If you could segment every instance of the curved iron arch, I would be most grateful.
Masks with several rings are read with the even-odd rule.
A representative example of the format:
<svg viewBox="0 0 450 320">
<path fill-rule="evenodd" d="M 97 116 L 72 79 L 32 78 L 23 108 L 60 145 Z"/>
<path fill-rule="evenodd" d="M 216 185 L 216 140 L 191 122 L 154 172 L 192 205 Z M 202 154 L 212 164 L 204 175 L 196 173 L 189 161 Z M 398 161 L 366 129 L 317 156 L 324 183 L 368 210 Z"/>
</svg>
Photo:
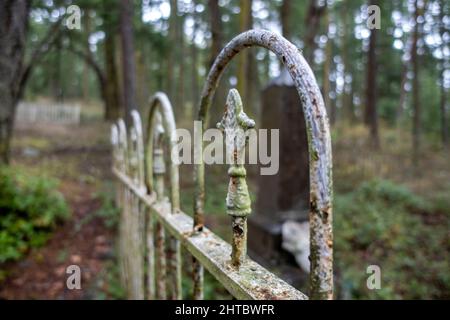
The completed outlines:
<svg viewBox="0 0 450 320">
<path fill-rule="evenodd" d="M 153 148 L 155 127 L 157 124 L 155 120 L 155 116 L 157 108 L 161 111 L 162 123 L 164 130 L 164 134 L 168 137 L 170 150 L 174 150 L 176 145 L 176 128 L 175 119 L 172 106 L 166 94 L 162 92 L 158 92 L 150 98 L 150 107 L 148 117 L 148 124 L 146 132 L 146 138 L 145 143 L 147 147 L 145 156 L 146 176 L 146 183 L 150 191 L 153 191 L 153 155 L 152 156 Z M 170 156 L 170 183 L 172 210 L 175 212 L 180 210 L 179 181 L 179 170 L 178 165 Z"/>
<path fill-rule="evenodd" d="M 316 299 L 331 299 L 333 295 L 333 245 L 332 222 L 332 164 L 331 141 L 329 124 L 323 99 L 312 70 L 297 47 L 280 35 L 266 30 L 250 30 L 235 37 L 224 47 L 215 60 L 209 72 L 202 91 L 197 120 L 202 121 L 202 131 L 208 127 L 208 114 L 214 94 L 224 70 L 230 61 L 239 53 L 245 49 L 254 46 L 266 48 L 276 54 L 288 71 L 292 78 L 301 100 L 306 123 L 309 153 L 310 175 L 310 253 L 310 297 Z M 204 176 L 204 165 L 202 159 L 200 164 L 195 165 L 195 174 L 196 192 L 194 202 L 194 230 L 201 231 L 204 223 L 204 203 L 205 199 Z M 198 152 L 202 155 L 203 145 L 201 132 L 194 144 Z"/>
</svg>

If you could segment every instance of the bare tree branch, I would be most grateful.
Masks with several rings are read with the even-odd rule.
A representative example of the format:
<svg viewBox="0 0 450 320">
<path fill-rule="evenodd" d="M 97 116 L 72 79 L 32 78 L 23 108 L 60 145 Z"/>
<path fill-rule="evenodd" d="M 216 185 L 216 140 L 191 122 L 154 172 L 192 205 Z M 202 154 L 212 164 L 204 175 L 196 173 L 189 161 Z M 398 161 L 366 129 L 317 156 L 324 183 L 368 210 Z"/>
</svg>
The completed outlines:
<svg viewBox="0 0 450 320">
<path fill-rule="evenodd" d="M 100 82 L 101 87 L 104 83 L 105 84 L 106 80 L 106 76 L 99 64 L 90 53 L 91 52 L 87 53 L 71 45 L 71 46 L 66 47 L 65 49 L 71 52 L 76 55 L 82 59 L 89 65 L 90 65 L 98 77 Z"/>
<path fill-rule="evenodd" d="M 16 94 L 16 99 L 20 99 L 23 93 L 24 88 L 26 83 L 30 76 L 33 69 L 38 62 L 43 58 L 46 53 L 48 53 L 55 43 L 57 39 L 61 36 L 61 26 L 63 19 L 62 15 L 49 29 L 45 37 L 41 40 L 32 53 L 29 61 L 24 66 L 22 69 L 17 93 Z"/>
</svg>

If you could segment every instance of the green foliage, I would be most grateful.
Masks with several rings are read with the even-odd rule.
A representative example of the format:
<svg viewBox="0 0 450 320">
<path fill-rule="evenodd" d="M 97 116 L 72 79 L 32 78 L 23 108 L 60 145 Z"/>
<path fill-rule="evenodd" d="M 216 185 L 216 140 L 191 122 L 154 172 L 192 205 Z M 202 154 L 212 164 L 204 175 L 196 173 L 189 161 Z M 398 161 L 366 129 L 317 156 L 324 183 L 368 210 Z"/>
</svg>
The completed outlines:
<svg viewBox="0 0 450 320">
<path fill-rule="evenodd" d="M 97 280 L 94 288 L 92 288 L 95 300 L 99 300 L 114 299 L 114 300 L 121 299 L 119 300 L 126 299 L 126 290 L 122 285 L 120 279 L 120 272 L 119 265 L 116 259 L 106 262 L 104 270 L 99 276 Z"/>
<path fill-rule="evenodd" d="M 34 176 L 30 176 L 21 171 L 11 168 L 0 168 L 0 263 L 21 258 L 26 251 L 30 248 L 41 246 L 45 243 L 49 236 L 51 231 L 56 225 L 60 221 L 68 216 L 69 211 L 66 203 L 62 195 L 56 191 L 56 182 L 47 178 Z"/>
<path fill-rule="evenodd" d="M 119 217 L 120 209 L 116 206 L 114 197 L 115 193 L 114 189 L 112 184 L 108 184 L 105 186 L 105 190 L 103 190 L 96 195 L 96 199 L 97 197 L 101 202 L 101 207 L 95 212 L 95 216 L 102 218 L 105 224 L 109 228 L 114 228 L 118 225 L 119 221 Z"/>
<path fill-rule="evenodd" d="M 440 217 L 440 213 L 432 211 L 435 206 L 403 187 L 386 180 L 374 180 L 363 184 L 353 192 L 336 196 L 335 205 L 335 259 L 338 271 L 338 290 L 341 297 L 348 298 L 392 299 L 447 298 L 450 291 L 450 278 L 448 274 L 449 258 L 448 225 L 438 222 L 441 220 L 446 221 L 445 217 Z M 366 269 L 371 263 L 381 267 L 381 290 L 368 290 L 366 284 L 367 276 Z"/>
</svg>

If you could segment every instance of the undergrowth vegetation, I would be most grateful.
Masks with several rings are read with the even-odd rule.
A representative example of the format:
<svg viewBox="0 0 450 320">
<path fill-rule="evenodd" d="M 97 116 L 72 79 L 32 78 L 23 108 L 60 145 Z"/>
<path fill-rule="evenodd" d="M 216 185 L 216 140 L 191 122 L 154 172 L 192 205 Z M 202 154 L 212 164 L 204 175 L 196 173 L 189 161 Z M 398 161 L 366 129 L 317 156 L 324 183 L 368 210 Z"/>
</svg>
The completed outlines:
<svg viewBox="0 0 450 320">
<path fill-rule="evenodd" d="M 368 130 L 362 126 L 347 127 L 341 125 L 333 131 L 334 219 L 336 298 L 353 299 L 417 299 L 450 298 L 450 277 L 448 273 L 450 265 L 450 238 L 448 234 L 450 217 L 450 167 L 447 155 L 428 141 L 423 146 L 423 157 L 416 168 L 411 161 L 411 141 L 407 135 L 397 130 L 384 127 L 381 136 L 383 148 L 375 153 L 368 144 Z M 226 172 L 221 172 L 222 168 L 209 167 L 206 176 L 206 194 L 205 209 L 208 226 L 229 242 L 230 232 L 229 218 L 226 214 L 225 198 L 228 182 Z M 182 177 L 181 197 L 184 211 L 192 213 L 192 199 L 195 188 L 191 181 L 190 169 Z M 372 264 L 381 268 L 381 290 L 368 290 L 366 283 L 368 277 L 367 268 Z M 249 188 L 254 209 L 256 201 L 257 181 L 249 177 Z M 208 288 L 214 288 L 214 281 L 207 283 Z"/>
<path fill-rule="evenodd" d="M 69 213 L 68 207 L 62 194 L 56 190 L 57 184 L 56 180 L 41 176 L 32 176 L 25 172 L 16 168 L 10 168 L 0 167 L 0 174 L 0 269 L 2 263 L 19 259 L 31 248 L 42 246 L 50 236 L 51 232 L 59 222 L 68 217 Z"/>
<path fill-rule="evenodd" d="M 352 192 L 336 195 L 335 200 L 334 232 L 335 236 L 335 260 L 337 271 L 338 294 L 343 298 L 404 299 L 414 299 L 449 298 L 450 287 L 449 258 L 450 245 L 448 235 L 448 225 L 450 202 L 449 197 L 436 202 L 425 199 L 415 194 L 405 187 L 386 180 L 373 180 L 363 183 Z M 378 265 L 381 270 L 381 290 L 368 290 L 366 283 L 368 276 L 365 269 L 370 265 Z M 447 207 L 446 213 L 440 209 Z"/>
</svg>

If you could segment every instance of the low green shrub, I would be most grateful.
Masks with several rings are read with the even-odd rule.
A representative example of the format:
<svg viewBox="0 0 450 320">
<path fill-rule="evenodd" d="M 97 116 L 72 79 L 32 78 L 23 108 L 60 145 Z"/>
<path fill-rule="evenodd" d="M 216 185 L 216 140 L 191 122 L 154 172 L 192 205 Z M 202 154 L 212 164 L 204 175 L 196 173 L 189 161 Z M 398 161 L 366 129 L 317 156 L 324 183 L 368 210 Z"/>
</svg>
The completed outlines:
<svg viewBox="0 0 450 320">
<path fill-rule="evenodd" d="M 450 279 L 448 275 L 450 244 L 448 240 L 448 224 L 438 222 L 447 220 L 435 208 L 434 204 L 418 196 L 403 186 L 384 180 L 375 180 L 362 184 L 352 192 L 342 195 L 337 194 L 335 198 L 334 232 L 335 238 L 335 257 L 338 293 L 341 298 L 390 299 L 416 299 L 449 298 L 450 286 Z M 367 288 L 366 281 L 369 275 L 366 271 L 368 265 L 378 265 L 381 269 L 381 290 L 371 290 Z"/>
<path fill-rule="evenodd" d="M 56 224 L 68 216 L 69 212 L 68 207 L 62 194 L 56 191 L 57 181 L 39 176 L 31 176 L 20 170 L 14 168 L 0 167 L 0 263 L 21 258 L 30 248 L 41 246 L 45 243 Z"/>
</svg>

